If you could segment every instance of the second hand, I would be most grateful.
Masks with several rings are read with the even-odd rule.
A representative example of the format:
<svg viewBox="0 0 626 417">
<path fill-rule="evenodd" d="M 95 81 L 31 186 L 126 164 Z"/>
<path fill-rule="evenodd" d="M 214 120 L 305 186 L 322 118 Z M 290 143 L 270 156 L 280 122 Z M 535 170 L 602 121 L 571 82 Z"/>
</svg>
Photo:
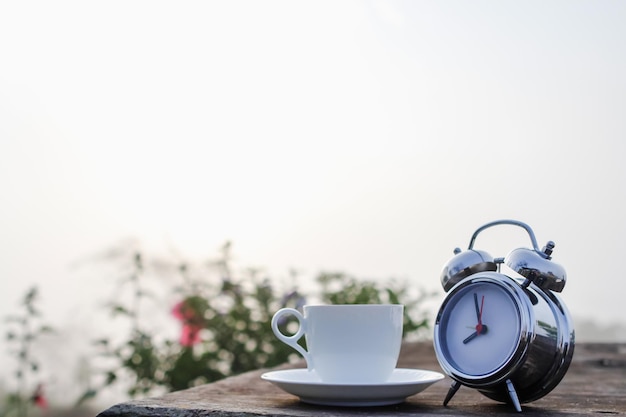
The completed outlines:
<svg viewBox="0 0 626 417">
<path fill-rule="evenodd" d="M 481 334 L 483 329 L 482 318 L 484 303 L 484 294 L 481 299 L 480 312 L 479 310 L 478 317 L 478 323 L 476 326 L 476 332 L 479 334 Z"/>
</svg>

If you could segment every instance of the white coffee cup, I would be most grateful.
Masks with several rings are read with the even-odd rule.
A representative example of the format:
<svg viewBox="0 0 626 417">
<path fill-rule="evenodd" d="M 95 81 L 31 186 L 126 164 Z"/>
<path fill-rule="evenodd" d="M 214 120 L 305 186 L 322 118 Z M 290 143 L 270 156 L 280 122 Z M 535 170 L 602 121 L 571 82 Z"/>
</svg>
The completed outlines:
<svg viewBox="0 0 626 417">
<path fill-rule="evenodd" d="M 396 367 L 402 340 L 403 318 L 404 305 L 394 304 L 364 304 L 362 305 L 308 305 L 303 308 L 304 315 L 292 308 L 284 308 L 276 312 L 272 319 L 271 326 L 276 337 L 303 355 L 307 363 L 307 368 L 319 375 L 322 382 L 337 383 L 382 383 L 388 380 Z M 292 335 L 281 334 L 278 324 L 283 318 L 290 315 L 295 316 L 299 323 L 298 331 Z M 305 335 L 307 350 L 296 342 Z"/>
</svg>

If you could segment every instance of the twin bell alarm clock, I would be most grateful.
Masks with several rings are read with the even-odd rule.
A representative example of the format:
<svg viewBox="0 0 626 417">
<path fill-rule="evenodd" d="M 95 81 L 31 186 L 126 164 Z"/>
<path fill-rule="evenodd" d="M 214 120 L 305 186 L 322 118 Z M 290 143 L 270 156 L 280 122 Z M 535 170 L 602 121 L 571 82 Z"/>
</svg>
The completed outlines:
<svg viewBox="0 0 626 417">
<path fill-rule="evenodd" d="M 558 295 L 564 288 L 566 281 L 565 269 L 551 259 L 555 244 L 549 240 L 543 249 L 538 248 L 534 233 L 527 224 L 513 220 L 498 220 L 484 225 L 475 231 L 466 250 L 455 249 L 455 254 L 444 267 L 441 276 L 441 284 L 447 293 L 438 312 L 434 328 L 434 346 L 438 362 L 444 371 L 454 381 L 443 403 L 446 406 L 461 386 L 473 388 L 493 400 L 512 404 L 521 413 L 521 404 L 540 399 L 554 389 L 563 378 L 570 364 L 574 350 L 574 331 L 570 315 Z M 512 225 L 526 229 L 533 248 L 518 248 L 511 251 L 503 258 L 494 258 L 484 251 L 475 249 L 474 244 L 479 233 L 488 228 L 502 225 Z M 511 277 L 499 271 L 503 263 L 513 272 Z"/>
</svg>

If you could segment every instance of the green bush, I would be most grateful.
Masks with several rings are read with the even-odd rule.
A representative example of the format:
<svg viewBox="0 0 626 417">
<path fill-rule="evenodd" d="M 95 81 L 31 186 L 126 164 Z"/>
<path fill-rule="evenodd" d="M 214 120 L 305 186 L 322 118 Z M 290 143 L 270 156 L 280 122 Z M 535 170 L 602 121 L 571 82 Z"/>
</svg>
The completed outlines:
<svg viewBox="0 0 626 417">
<path fill-rule="evenodd" d="M 33 343 L 42 335 L 54 331 L 51 327 L 44 323 L 41 313 L 38 308 L 39 292 L 37 287 L 31 287 L 23 298 L 18 313 L 5 318 L 7 325 L 6 339 L 10 355 L 16 359 L 16 368 L 13 374 L 16 384 L 15 391 L 8 393 L 4 401 L 4 405 L 0 411 L 0 417 L 26 417 L 34 407 L 39 407 L 47 410 L 47 401 L 44 395 L 42 382 L 39 378 L 40 362 L 34 355 L 32 351 Z"/>
<path fill-rule="evenodd" d="M 271 278 L 258 279 L 258 271 L 250 270 L 241 277 L 233 273 L 230 258 L 230 243 L 222 248 L 219 259 L 210 265 L 220 278 L 213 280 L 208 272 L 191 274 L 189 264 L 181 263 L 170 269 L 169 275 L 176 275 L 182 284 L 171 289 L 180 296 L 180 302 L 171 308 L 173 319 L 180 320 L 181 332 L 179 340 L 163 340 L 144 329 L 140 306 L 152 301 L 146 288 L 149 278 L 144 264 L 146 255 L 138 250 L 125 254 L 133 266 L 124 286 L 132 296 L 127 306 L 116 301 L 109 304 L 110 311 L 129 320 L 131 329 L 126 341 L 116 345 L 108 338 L 97 340 L 100 357 L 109 358 L 111 366 L 101 372 L 98 383 L 84 393 L 79 403 L 89 399 L 108 386 L 131 380 L 127 392 L 130 397 L 142 396 L 164 391 L 179 390 L 255 369 L 273 367 L 298 357 L 297 353 L 274 336 L 270 324 L 273 314 L 279 309 L 287 306 L 299 309 L 314 295 L 321 303 L 346 304 L 397 303 L 405 305 L 404 337 L 414 334 L 428 326 L 424 312 L 419 311 L 419 303 L 428 295 L 422 294 L 414 299 L 409 298 L 407 286 L 391 283 L 385 286 L 371 281 L 361 281 L 342 273 L 320 273 L 315 282 L 322 288 L 319 293 L 306 296 L 296 289 L 281 293 L 273 286 Z M 289 333 L 292 325 L 289 321 L 281 325 L 283 331 Z"/>
</svg>

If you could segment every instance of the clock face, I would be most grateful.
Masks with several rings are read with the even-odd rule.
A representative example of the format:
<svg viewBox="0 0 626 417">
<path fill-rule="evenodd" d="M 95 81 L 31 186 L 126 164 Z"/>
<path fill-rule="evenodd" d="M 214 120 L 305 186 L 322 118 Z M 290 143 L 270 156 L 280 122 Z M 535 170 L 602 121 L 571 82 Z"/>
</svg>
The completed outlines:
<svg viewBox="0 0 626 417">
<path fill-rule="evenodd" d="M 510 293 L 503 287 L 492 282 L 483 282 L 477 281 L 461 287 L 452 293 L 440 312 L 438 322 L 439 329 L 435 339 L 446 361 L 456 370 L 471 377 L 485 376 L 498 370 L 511 358 L 520 342 L 521 322 L 519 305 Z"/>
</svg>

